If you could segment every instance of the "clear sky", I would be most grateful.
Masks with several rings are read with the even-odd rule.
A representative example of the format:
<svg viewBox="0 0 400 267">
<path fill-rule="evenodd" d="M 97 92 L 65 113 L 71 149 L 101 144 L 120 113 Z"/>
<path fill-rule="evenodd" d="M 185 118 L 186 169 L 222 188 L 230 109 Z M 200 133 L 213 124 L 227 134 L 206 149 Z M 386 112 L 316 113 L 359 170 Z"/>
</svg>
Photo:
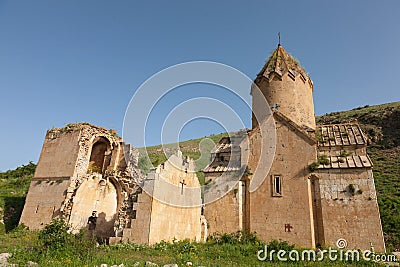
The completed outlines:
<svg viewBox="0 0 400 267">
<path fill-rule="evenodd" d="M 174 64 L 196 60 L 207 60 L 227 64 L 241 71 L 253 79 L 261 68 L 268 56 L 277 47 L 277 32 L 281 32 L 282 44 L 286 50 L 298 59 L 312 77 L 315 86 L 314 99 L 316 114 L 320 114 L 400 100 L 399 80 L 400 64 L 400 1 L 348 1 L 154 1 L 52 1 L 6 1 L 0 0 L 0 89 L 1 95 L 0 116 L 2 151 L 0 158 L 0 171 L 14 168 L 31 160 L 37 162 L 46 130 L 55 127 L 60 127 L 68 123 L 85 121 L 121 132 L 125 110 L 135 90 L 152 75 Z M 222 131 L 216 123 L 196 120 L 186 125 L 180 139 L 195 138 Z M 189 92 L 202 91 L 202 96 L 213 92 L 212 86 L 193 86 L 185 90 Z M 244 114 L 246 127 L 250 127 L 250 113 Z M 149 135 L 149 145 L 157 143 L 158 138 Z"/>
</svg>

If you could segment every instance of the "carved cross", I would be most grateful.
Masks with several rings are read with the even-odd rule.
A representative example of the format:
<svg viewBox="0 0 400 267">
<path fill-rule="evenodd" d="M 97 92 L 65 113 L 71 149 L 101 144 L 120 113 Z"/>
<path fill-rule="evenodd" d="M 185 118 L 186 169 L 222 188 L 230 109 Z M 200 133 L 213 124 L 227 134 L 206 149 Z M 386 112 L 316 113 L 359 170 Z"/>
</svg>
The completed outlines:
<svg viewBox="0 0 400 267">
<path fill-rule="evenodd" d="M 293 228 L 290 224 L 286 224 L 284 225 L 285 227 L 285 232 L 291 232 L 291 228 L 292 230 Z"/>
<path fill-rule="evenodd" d="M 184 178 L 181 182 L 180 180 L 181 188 L 181 194 L 183 194 L 183 188 L 185 184 L 186 186 L 185 180 Z"/>
</svg>

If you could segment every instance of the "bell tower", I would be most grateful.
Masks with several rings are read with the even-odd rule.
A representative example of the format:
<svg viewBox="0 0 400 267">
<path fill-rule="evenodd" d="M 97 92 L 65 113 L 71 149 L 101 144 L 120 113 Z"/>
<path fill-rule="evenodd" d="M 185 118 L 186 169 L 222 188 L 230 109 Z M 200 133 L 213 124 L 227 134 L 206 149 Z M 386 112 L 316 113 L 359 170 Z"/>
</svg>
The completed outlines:
<svg viewBox="0 0 400 267">
<path fill-rule="evenodd" d="M 316 127 L 313 100 L 313 82 L 307 73 L 300 65 L 298 61 L 294 58 L 279 44 L 276 50 L 272 53 L 267 62 L 257 76 L 254 82 L 258 87 L 267 101 L 272 111 L 278 111 L 287 117 L 301 127 L 315 129 Z M 253 86 L 251 93 L 253 98 L 252 105 L 253 112 L 252 125 L 253 130 L 259 123 L 255 118 L 254 114 L 257 114 L 257 109 L 263 109 L 259 106 L 262 101 L 257 101 Z"/>
</svg>

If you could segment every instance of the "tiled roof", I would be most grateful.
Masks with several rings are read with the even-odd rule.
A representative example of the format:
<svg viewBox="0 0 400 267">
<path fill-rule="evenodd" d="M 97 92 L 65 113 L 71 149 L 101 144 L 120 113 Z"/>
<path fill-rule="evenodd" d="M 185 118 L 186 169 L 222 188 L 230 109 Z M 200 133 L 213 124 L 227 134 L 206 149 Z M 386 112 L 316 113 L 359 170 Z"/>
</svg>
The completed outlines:
<svg viewBox="0 0 400 267">
<path fill-rule="evenodd" d="M 231 156 L 230 161 L 223 160 L 221 161 L 217 155 L 219 153 L 229 153 L 232 157 L 232 154 L 240 154 L 240 148 L 239 144 L 234 145 L 231 140 L 236 140 L 233 142 L 239 142 L 247 136 L 247 132 L 242 131 L 236 133 L 230 137 L 223 137 L 214 147 L 211 151 L 211 154 L 215 156 L 213 160 L 202 172 L 223 172 L 236 171 L 240 170 L 240 161 L 233 161 Z"/>
<path fill-rule="evenodd" d="M 233 171 L 237 171 L 241 168 L 235 167 L 219 166 L 208 166 L 202 171 L 205 172 L 220 172 Z"/>
<path fill-rule="evenodd" d="M 217 143 L 213 149 L 212 148 L 211 153 L 229 152 L 230 152 L 232 147 L 232 143 L 230 141 L 229 137 L 225 137 L 221 139 L 219 143 Z"/>
<path fill-rule="evenodd" d="M 267 62 L 262 69 L 258 75 L 259 76 L 263 76 L 269 78 L 271 73 L 276 73 L 281 76 L 286 73 L 294 78 L 299 75 L 305 80 L 311 80 L 309 76 L 305 70 L 301 67 L 298 61 L 294 58 L 280 45 L 279 45 L 277 49 L 272 53 Z"/>
<path fill-rule="evenodd" d="M 357 123 L 346 123 L 348 124 L 343 124 L 321 125 L 317 126 L 317 130 L 316 133 L 319 147 L 345 146 L 354 145 L 360 145 L 364 146 L 367 144 L 367 140 L 362 131 L 360 127 Z"/>
<path fill-rule="evenodd" d="M 362 156 L 355 155 L 351 156 L 344 157 L 336 156 L 328 156 L 327 158 L 329 159 L 330 163 L 326 165 L 319 165 L 318 169 L 336 169 L 357 168 L 369 168 L 373 167 L 373 164 L 371 160 L 368 156 Z"/>
</svg>

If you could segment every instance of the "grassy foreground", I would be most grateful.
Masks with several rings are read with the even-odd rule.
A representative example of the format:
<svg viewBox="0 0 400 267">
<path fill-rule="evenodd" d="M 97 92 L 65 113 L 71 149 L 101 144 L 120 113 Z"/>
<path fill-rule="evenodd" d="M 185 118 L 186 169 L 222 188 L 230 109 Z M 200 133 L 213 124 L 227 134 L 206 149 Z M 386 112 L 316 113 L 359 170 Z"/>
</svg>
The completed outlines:
<svg viewBox="0 0 400 267">
<path fill-rule="evenodd" d="M 96 246 L 94 240 L 88 238 L 84 231 L 76 235 L 69 234 L 67 225 L 61 221 L 53 221 L 53 223 L 47 226 L 43 230 L 36 232 L 31 232 L 20 226 L 5 234 L 0 234 L 0 252 L 10 252 L 14 255 L 9 259 L 9 263 L 14 263 L 23 266 L 29 261 L 35 262 L 42 266 L 98 266 L 102 264 L 132 266 L 136 263 L 144 267 L 147 261 L 161 265 L 174 263 L 185 267 L 187 262 L 192 262 L 193 266 L 327 266 L 378 266 L 374 263 L 363 261 L 358 262 L 342 261 L 332 262 L 327 258 L 321 262 L 317 261 L 279 262 L 275 253 L 273 260 L 259 261 L 256 253 L 267 245 L 269 250 L 282 250 L 289 251 L 296 248 L 301 254 L 302 248 L 297 248 L 285 242 L 272 241 L 268 244 L 263 243 L 253 234 L 236 233 L 232 234 L 215 235 L 205 243 L 190 242 L 187 240 L 170 242 L 172 243 L 163 242 L 150 246 L 134 244 L 120 244 L 108 246 Z"/>
</svg>

